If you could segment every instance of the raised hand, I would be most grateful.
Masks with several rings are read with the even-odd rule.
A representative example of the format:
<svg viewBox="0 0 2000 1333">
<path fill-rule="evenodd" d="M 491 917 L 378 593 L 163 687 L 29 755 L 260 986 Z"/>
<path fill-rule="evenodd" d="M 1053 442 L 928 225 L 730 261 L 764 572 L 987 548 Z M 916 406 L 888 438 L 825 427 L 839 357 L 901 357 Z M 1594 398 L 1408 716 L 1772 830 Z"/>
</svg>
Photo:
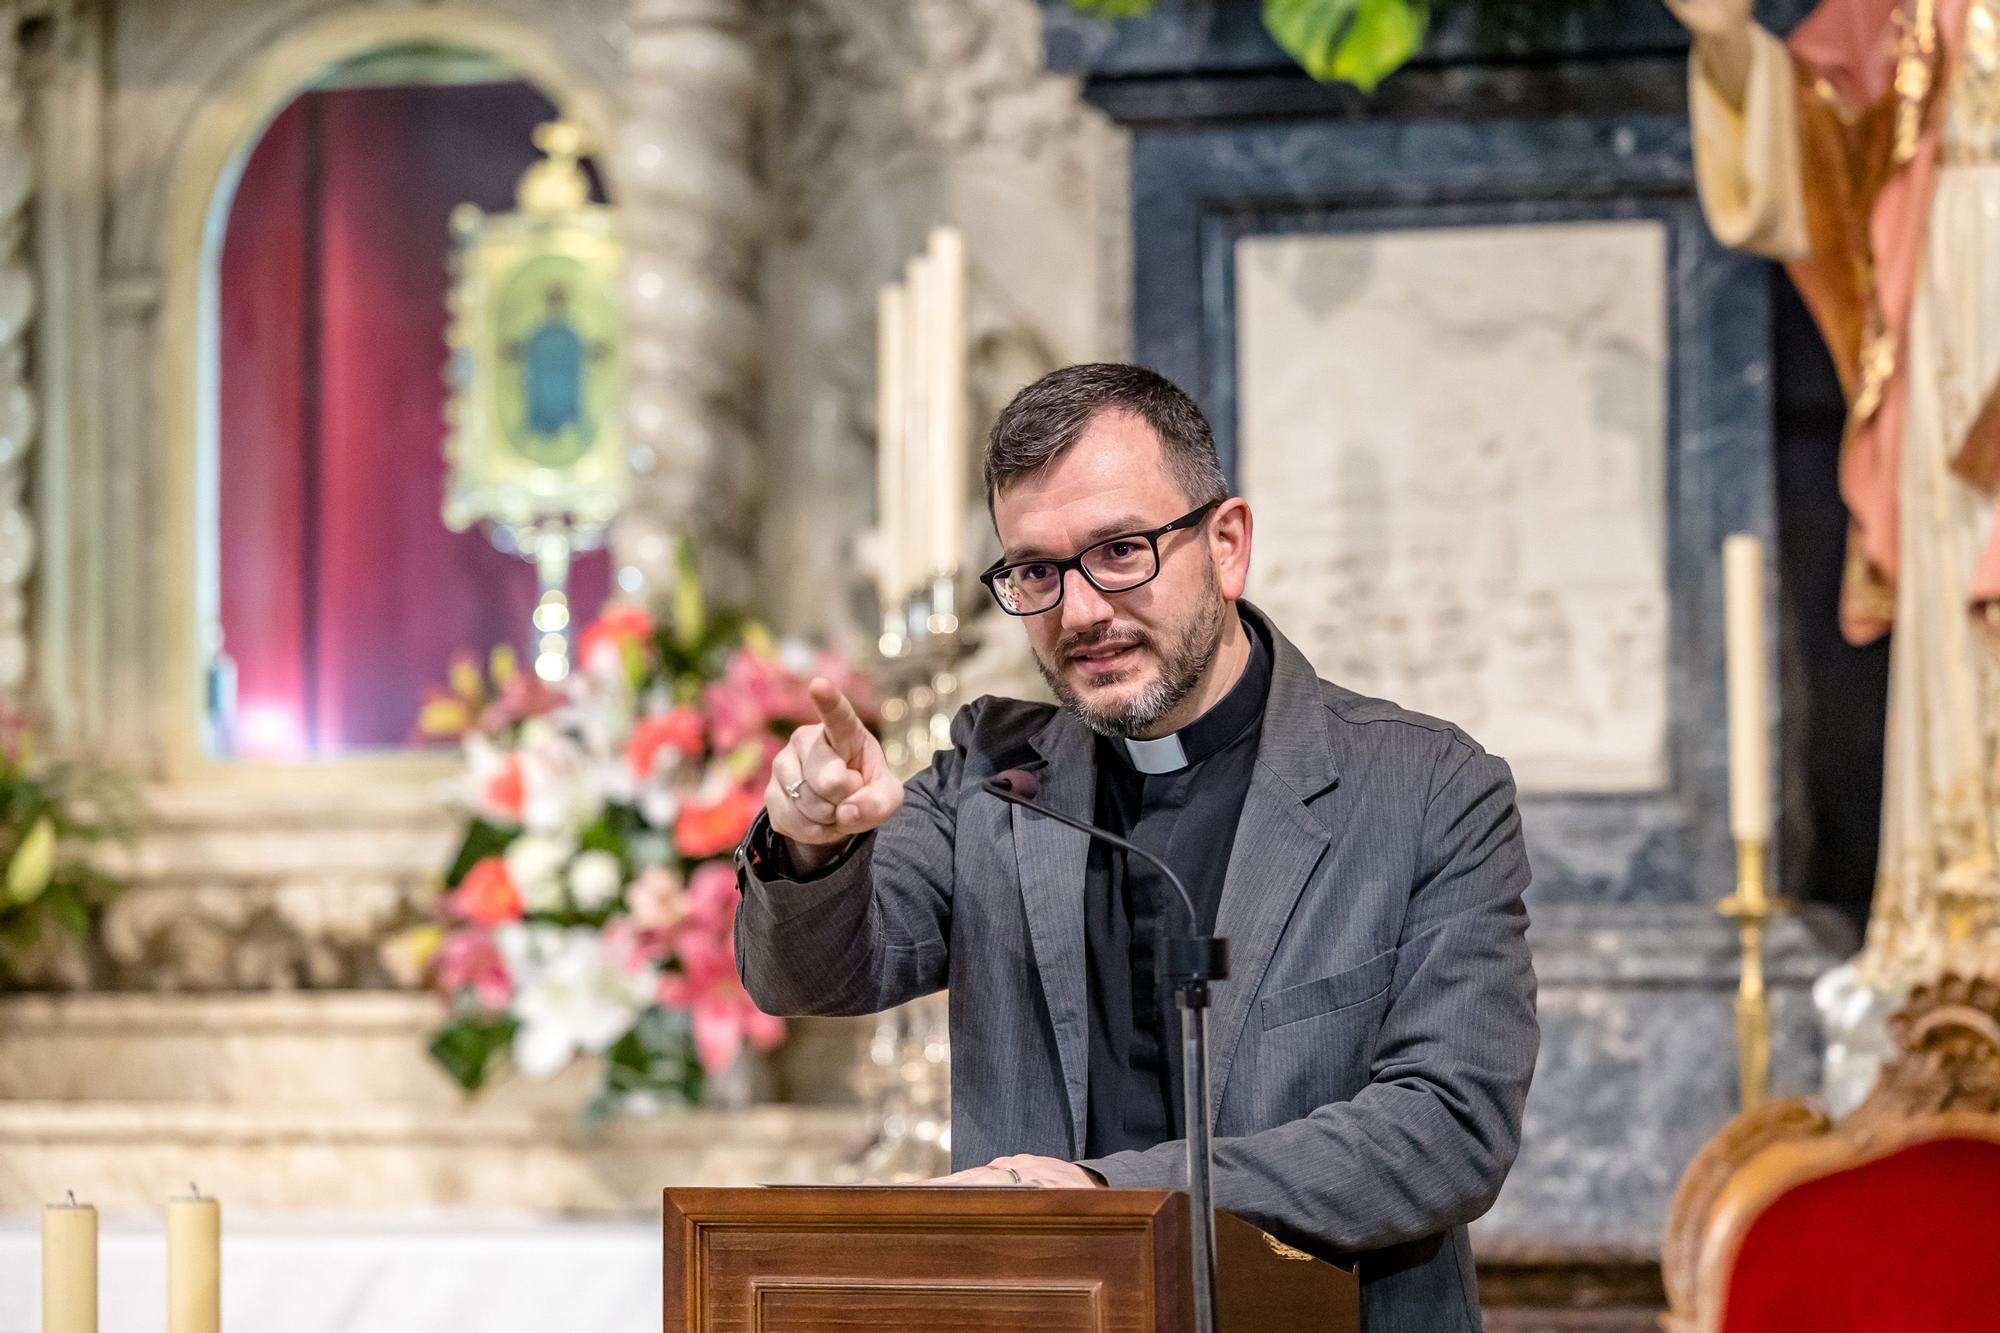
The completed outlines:
<svg viewBox="0 0 2000 1333">
<path fill-rule="evenodd" d="M 1714 84 L 1728 102 L 1740 109 L 1744 104 L 1753 55 L 1751 0 L 1662 0 L 1670 11 L 1697 40 L 1697 52 Z"/>
<path fill-rule="evenodd" d="M 1751 0 L 1663 0 L 1669 11 L 1695 36 L 1720 39 L 1746 39 L 1752 18 Z"/>
<path fill-rule="evenodd" d="M 889 770 L 879 744 L 860 720 L 848 698 L 827 679 L 816 677 L 809 683 L 809 694 L 821 721 L 798 728 L 774 760 L 765 799 L 772 829 L 795 844 L 808 868 L 828 857 L 805 849 L 835 849 L 852 837 L 878 828 L 902 805 L 903 786 Z"/>
</svg>

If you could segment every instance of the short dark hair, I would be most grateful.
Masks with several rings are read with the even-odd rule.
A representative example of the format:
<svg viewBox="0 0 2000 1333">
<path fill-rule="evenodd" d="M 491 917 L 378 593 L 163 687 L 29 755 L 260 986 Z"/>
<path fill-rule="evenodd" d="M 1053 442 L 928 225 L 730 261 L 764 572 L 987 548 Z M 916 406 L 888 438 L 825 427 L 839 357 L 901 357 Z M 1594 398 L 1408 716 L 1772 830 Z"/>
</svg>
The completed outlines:
<svg viewBox="0 0 2000 1333">
<path fill-rule="evenodd" d="M 999 414 L 990 430 L 984 457 L 984 479 L 989 512 L 1000 489 L 1014 480 L 1041 470 L 1072 449 L 1092 420 L 1104 412 L 1127 412 L 1143 420 L 1159 438 L 1167 466 L 1192 507 L 1228 498 L 1230 489 L 1220 463 L 1209 422 L 1193 400 L 1164 376 L 1142 366 L 1120 363 L 1082 363 L 1049 372 L 1019 391 Z"/>
</svg>

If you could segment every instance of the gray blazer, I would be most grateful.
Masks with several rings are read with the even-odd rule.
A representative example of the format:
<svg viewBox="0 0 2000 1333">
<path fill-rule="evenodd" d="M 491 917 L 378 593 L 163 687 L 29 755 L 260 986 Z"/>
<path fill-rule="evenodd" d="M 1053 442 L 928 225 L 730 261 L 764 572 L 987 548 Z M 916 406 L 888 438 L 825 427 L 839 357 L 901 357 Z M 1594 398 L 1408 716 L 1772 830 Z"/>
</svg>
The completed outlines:
<svg viewBox="0 0 2000 1333">
<path fill-rule="evenodd" d="M 1530 878 L 1509 769 L 1453 726 L 1320 681 L 1302 653 L 1274 631 L 1273 677 L 1256 766 L 1229 861 L 1216 931 L 1230 942 L 1231 978 L 1216 989 L 1211 1017 L 1215 1203 L 1300 1246 L 1359 1261 L 1368 1333 L 1447 1333 L 1481 1327 L 1466 1224 L 1490 1207 L 1515 1156 L 1538 1037 L 1522 892 Z M 805 882 L 765 879 L 741 856 L 737 949 L 742 978 L 760 1007 L 778 1014 L 862 1014 L 949 986 L 954 1166 L 1021 1152 L 1077 1160 L 1086 1105 L 1085 836 L 981 792 L 981 780 L 1012 766 L 1036 770 L 1042 803 L 1087 820 L 1095 809 L 1092 735 L 1052 705 L 985 697 L 960 710 L 948 749 L 908 784 L 904 807 L 833 869 Z M 1086 1162 L 1113 1186 L 1185 1187 L 1184 1148 L 1179 1141 Z"/>
</svg>

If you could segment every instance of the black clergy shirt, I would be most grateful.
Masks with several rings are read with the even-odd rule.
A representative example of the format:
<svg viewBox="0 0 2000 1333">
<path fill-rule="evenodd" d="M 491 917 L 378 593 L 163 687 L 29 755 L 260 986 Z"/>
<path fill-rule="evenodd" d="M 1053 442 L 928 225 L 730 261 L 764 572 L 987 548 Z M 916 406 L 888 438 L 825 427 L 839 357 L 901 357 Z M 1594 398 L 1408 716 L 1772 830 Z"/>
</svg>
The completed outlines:
<svg viewBox="0 0 2000 1333">
<path fill-rule="evenodd" d="M 1089 1013 L 1087 1116 L 1084 1157 L 1095 1158 L 1128 1149 L 1144 1149 L 1184 1135 L 1179 1090 L 1179 1018 L 1172 997 L 1158 979 L 1157 950 L 1163 936 L 1195 934 L 1173 885 L 1147 863 L 1107 844 L 1093 841 L 1086 872 L 1085 915 Z M 1198 933 L 1212 933 L 1236 830 L 1251 779 L 1271 677 L 1271 650 L 1254 618 L 1241 618 L 1252 647 L 1243 675 L 1224 698 L 1177 734 L 1186 765 L 1166 773 L 1141 773 L 1123 740 L 1098 737 L 1095 821 L 1165 860 L 1184 882 L 1201 918 Z"/>
</svg>

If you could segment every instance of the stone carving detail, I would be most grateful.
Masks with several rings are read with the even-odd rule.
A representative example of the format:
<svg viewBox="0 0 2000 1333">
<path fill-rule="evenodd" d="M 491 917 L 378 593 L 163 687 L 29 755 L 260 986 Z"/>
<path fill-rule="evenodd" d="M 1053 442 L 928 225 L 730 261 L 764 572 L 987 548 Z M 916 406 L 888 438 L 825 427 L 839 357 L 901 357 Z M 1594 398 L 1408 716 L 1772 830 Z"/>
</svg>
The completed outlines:
<svg viewBox="0 0 2000 1333">
<path fill-rule="evenodd" d="M 876 288 L 923 247 L 928 226 L 951 221 L 965 233 L 968 257 L 972 451 L 991 416 L 1022 384 L 1055 365 L 1107 354 L 1120 344 L 1105 331 L 1122 317 L 1122 304 L 1105 296 L 1124 267 L 1103 241 L 1111 201 L 1125 198 L 1115 132 L 1080 100 L 1077 81 L 1043 72 L 1040 47 L 1041 17 L 1033 0 L 802 0 L 767 10 L 784 77 L 772 137 L 775 231 L 767 274 L 788 296 L 766 312 L 773 368 L 764 432 L 771 459 L 759 553 L 759 603 L 780 626 L 856 645 L 872 644 L 878 627 L 867 546 L 855 539 L 872 528 Z M 972 624 L 967 630 L 981 649 L 965 672 L 969 689 L 1032 693 L 1040 688 L 1012 625 Z M 967 494 L 961 516 L 966 564 L 976 569 L 990 552 L 991 537 L 981 497 Z M 798 580 L 799 569 L 847 571 L 842 587 Z M 961 604 L 979 620 L 984 596 L 967 584 Z"/>
<path fill-rule="evenodd" d="M 132 888 L 107 908 L 95 946 L 86 948 L 62 932 L 46 931 L 31 954 L 18 961 L 22 981 L 29 989 L 203 992 L 369 989 L 397 984 L 382 962 L 381 943 L 390 932 L 426 919 L 433 890 L 422 877 L 356 879 L 332 876 L 254 884 L 151 884 Z"/>
<path fill-rule="evenodd" d="M 684 535 L 696 539 L 710 594 L 737 603 L 748 595 L 750 519 L 758 488 L 755 428 L 763 327 L 755 289 L 765 220 L 765 186 L 758 176 L 759 74 L 753 42 L 751 0 L 634 0 L 630 14 L 630 87 L 616 168 L 627 253 L 628 386 L 627 433 L 637 474 L 631 508 L 617 528 L 617 557 L 657 590 L 671 585 L 675 543 Z"/>
<path fill-rule="evenodd" d="M 28 209 L 34 183 L 34 164 L 27 123 L 28 100 L 20 65 L 17 4 L 0 4 L 0 691 L 17 691 L 27 678 L 30 657 L 26 625 L 27 583 L 34 566 L 36 532 L 25 494 L 27 456 L 37 431 L 38 403 L 27 378 L 28 330 L 36 308 L 36 283 L 27 247 Z"/>
<path fill-rule="evenodd" d="M 856 173 L 906 175 L 925 164 L 986 147 L 1029 158 L 1073 137 L 1084 114 L 1075 80 L 1048 76 L 1042 66 L 1040 19 L 1032 4 L 1005 0 L 802 0 L 784 7 L 777 36 L 785 51 L 787 127 L 779 157 L 789 187 L 785 215 L 791 233 L 808 231 Z"/>
<path fill-rule="evenodd" d="M 1259 510 L 1259 565 L 1251 590 L 1331 679 L 1458 722 L 1513 764 L 1524 791 L 1655 790 L 1666 774 L 1665 388 L 1665 239 L 1657 223 L 1623 222 L 1249 238 L 1238 247 L 1242 489 Z"/>
</svg>

